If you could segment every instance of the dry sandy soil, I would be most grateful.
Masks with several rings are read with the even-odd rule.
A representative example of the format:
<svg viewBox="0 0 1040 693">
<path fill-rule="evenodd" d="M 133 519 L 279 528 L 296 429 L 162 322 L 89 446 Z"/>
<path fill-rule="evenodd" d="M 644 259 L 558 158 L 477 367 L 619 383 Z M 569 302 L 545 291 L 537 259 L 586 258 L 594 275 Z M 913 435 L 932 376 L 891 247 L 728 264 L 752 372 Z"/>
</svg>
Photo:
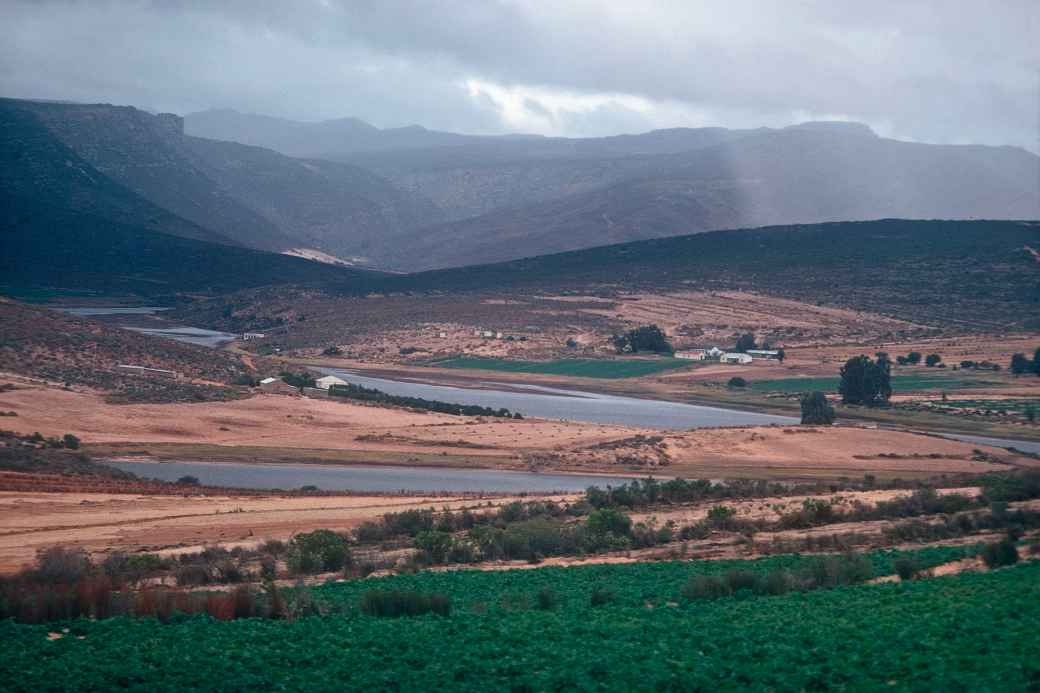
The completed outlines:
<svg viewBox="0 0 1040 693">
<path fill-rule="evenodd" d="M 286 458 L 281 453 L 295 452 L 295 458 L 327 461 L 493 467 L 519 469 L 644 473 L 706 478 L 835 478 L 845 476 L 914 477 L 1006 469 L 1008 464 L 1037 464 L 1035 460 L 988 447 L 981 456 L 973 451 L 981 446 L 925 435 L 867 427 L 763 427 L 708 429 L 678 432 L 534 419 L 521 420 L 452 416 L 285 395 L 262 394 L 249 399 L 223 403 L 107 405 L 98 394 L 38 385 L 0 393 L 0 410 L 15 410 L 19 416 L 6 418 L 4 425 L 21 433 L 38 431 L 46 435 L 76 434 L 88 444 L 103 445 L 106 452 L 152 454 L 185 459 L 220 456 L 242 460 L 273 461 Z"/>
</svg>

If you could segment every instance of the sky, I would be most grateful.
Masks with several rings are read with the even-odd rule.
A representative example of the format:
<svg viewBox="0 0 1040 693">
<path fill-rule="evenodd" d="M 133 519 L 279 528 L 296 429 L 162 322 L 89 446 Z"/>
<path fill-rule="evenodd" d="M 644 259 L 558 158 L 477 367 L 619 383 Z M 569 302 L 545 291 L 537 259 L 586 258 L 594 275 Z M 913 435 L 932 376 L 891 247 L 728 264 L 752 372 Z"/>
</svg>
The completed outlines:
<svg viewBox="0 0 1040 693">
<path fill-rule="evenodd" d="M 302 0 L 282 3 L 245 0 L 68 1 L 0 0 L 0 96 L 124 104 L 182 114 L 215 107 L 309 121 L 351 116 L 385 127 L 420 124 L 429 128 L 479 134 L 522 132 L 569 136 L 597 136 L 672 127 L 777 127 L 808 120 L 851 120 L 866 123 L 881 135 L 922 142 L 1008 144 L 1040 151 L 1040 4 L 1037 0 L 756 0 L 681 1 L 621 0 L 512 1 Z"/>
</svg>

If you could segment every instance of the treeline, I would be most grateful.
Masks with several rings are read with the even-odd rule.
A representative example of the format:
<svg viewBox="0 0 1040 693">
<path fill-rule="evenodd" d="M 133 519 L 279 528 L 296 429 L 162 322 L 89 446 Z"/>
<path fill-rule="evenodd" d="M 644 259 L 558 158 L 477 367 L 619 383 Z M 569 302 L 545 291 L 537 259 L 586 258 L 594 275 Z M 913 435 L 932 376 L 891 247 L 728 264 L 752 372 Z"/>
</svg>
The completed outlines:
<svg viewBox="0 0 1040 693">
<path fill-rule="evenodd" d="M 475 405 L 467 405 L 413 397 L 392 395 L 382 391 L 353 384 L 345 385 L 332 385 L 329 389 L 330 396 L 389 405 L 432 411 L 446 414 L 462 416 L 482 416 L 519 419 L 523 418 L 519 412 L 512 412 L 505 408 L 496 409 Z"/>
</svg>

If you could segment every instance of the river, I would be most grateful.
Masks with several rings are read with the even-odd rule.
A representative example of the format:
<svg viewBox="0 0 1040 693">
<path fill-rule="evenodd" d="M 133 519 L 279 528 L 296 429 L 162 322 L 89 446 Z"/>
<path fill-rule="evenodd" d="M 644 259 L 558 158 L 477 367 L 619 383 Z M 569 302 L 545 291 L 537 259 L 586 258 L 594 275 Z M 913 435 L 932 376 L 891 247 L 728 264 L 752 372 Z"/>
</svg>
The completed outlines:
<svg viewBox="0 0 1040 693">
<path fill-rule="evenodd" d="M 312 484 L 322 490 L 349 490 L 363 492 L 458 492 L 521 493 L 580 492 L 591 486 L 619 485 L 628 479 L 606 475 L 549 474 L 496 470 L 393 466 L 340 466 L 313 464 L 268 464 L 193 462 L 147 462 L 118 460 L 105 463 L 145 478 L 175 481 L 184 476 L 195 476 L 202 484 L 243 488 L 289 490 Z"/>
<path fill-rule="evenodd" d="M 799 423 L 799 418 L 747 412 L 714 407 L 576 391 L 529 385 L 506 384 L 487 381 L 481 384 L 487 389 L 475 389 L 369 377 L 344 369 L 320 368 L 323 373 L 336 375 L 352 383 L 398 395 L 419 397 L 463 404 L 471 404 L 496 408 L 504 407 L 526 416 L 677 430 L 695 428 Z M 1012 447 L 1025 452 L 1040 454 L 1040 442 L 998 438 L 967 434 L 936 432 L 936 434 L 963 441 L 1004 448 Z M 523 392 L 493 389 L 497 386 L 530 390 Z"/>
<path fill-rule="evenodd" d="M 215 348 L 234 340 L 238 335 L 224 332 L 173 324 L 159 317 L 159 313 L 169 308 L 147 306 L 145 307 L 81 307 L 61 308 L 57 309 L 78 316 L 103 319 L 107 324 L 144 334 L 171 339 L 177 341 Z"/>
</svg>

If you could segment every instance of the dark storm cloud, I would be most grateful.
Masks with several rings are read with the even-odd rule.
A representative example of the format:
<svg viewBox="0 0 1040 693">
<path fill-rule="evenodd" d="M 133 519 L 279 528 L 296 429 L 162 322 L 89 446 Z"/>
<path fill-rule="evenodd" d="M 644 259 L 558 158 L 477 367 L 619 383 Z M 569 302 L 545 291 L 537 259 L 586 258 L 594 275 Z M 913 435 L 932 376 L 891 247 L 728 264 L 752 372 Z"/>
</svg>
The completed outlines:
<svg viewBox="0 0 1040 693">
<path fill-rule="evenodd" d="M 473 132 L 524 130 L 579 135 L 680 125 L 777 126 L 808 118 L 841 118 L 865 121 L 884 134 L 926 141 L 1008 143 L 1038 149 L 1040 61 L 1033 38 L 1040 30 L 1036 1 L 993 2 L 709 2 L 325 2 L 265 3 L 229 2 L 5 2 L 0 7 L 6 37 L 0 46 L 0 91 L 9 95 L 109 101 L 180 112 L 220 106 L 304 119 L 354 115 L 384 126 L 412 123 Z"/>
</svg>

